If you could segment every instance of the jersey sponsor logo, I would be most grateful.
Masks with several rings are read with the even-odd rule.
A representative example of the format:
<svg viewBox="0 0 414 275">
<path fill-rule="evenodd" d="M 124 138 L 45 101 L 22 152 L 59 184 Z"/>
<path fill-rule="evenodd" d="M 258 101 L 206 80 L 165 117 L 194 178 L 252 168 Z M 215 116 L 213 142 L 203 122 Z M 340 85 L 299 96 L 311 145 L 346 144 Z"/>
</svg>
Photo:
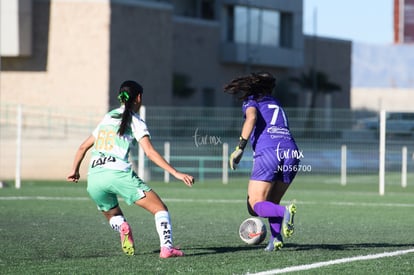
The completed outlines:
<svg viewBox="0 0 414 275">
<path fill-rule="evenodd" d="M 267 133 L 273 134 L 277 134 L 290 135 L 290 131 L 288 129 L 284 128 L 276 127 L 277 126 L 272 126 L 268 128 L 267 129 Z"/>
<path fill-rule="evenodd" d="M 116 158 L 112 156 L 103 156 L 105 157 L 101 157 L 92 161 L 91 168 L 93 168 L 99 166 L 105 165 L 107 163 L 112 162 L 116 162 Z"/>
</svg>

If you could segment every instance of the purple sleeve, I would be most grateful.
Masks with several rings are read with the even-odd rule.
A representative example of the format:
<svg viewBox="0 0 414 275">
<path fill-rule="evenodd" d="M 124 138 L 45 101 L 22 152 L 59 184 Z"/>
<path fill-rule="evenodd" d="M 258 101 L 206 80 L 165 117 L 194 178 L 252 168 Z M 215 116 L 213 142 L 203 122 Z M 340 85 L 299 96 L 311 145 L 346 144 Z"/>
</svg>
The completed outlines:
<svg viewBox="0 0 414 275">
<path fill-rule="evenodd" d="M 252 107 L 256 107 L 254 108 L 258 109 L 258 105 L 256 101 L 249 99 L 245 101 L 244 100 L 242 108 L 244 115 L 245 115 L 247 108 Z"/>
</svg>

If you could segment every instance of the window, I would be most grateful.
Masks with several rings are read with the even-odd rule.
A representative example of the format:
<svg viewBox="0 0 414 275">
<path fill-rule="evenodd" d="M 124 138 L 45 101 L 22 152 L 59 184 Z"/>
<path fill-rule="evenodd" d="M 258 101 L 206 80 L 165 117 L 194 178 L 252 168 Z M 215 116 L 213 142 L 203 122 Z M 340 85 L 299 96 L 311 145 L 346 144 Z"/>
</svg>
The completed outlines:
<svg viewBox="0 0 414 275">
<path fill-rule="evenodd" d="M 292 45 L 292 15 L 287 13 L 281 13 L 275 10 L 252 8 L 245 6 L 228 6 L 227 11 L 227 28 L 226 33 L 228 41 L 239 43 L 248 43 L 256 45 L 291 47 Z"/>
<path fill-rule="evenodd" d="M 243 6 L 236 6 L 234 13 L 234 36 L 235 42 L 266 45 L 271 45 L 275 46 L 279 45 L 279 13 L 275 11 L 269 11 L 256 8 L 250 8 Z"/>
</svg>

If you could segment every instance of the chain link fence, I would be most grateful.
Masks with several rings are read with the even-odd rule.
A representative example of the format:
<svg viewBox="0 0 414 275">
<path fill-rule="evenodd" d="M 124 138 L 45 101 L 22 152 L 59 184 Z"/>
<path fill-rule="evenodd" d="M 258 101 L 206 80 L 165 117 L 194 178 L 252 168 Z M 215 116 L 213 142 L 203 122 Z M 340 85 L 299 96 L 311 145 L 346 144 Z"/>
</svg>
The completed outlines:
<svg viewBox="0 0 414 275">
<path fill-rule="evenodd" d="M 249 176 L 252 161 L 252 151 L 247 149 L 237 171 L 226 171 L 226 154 L 230 154 L 237 144 L 243 120 L 241 108 L 165 107 L 145 106 L 145 119 L 149 128 L 154 146 L 161 154 L 165 153 L 172 164 L 178 169 L 191 173 L 201 181 L 209 179 L 224 180 L 226 174 L 231 177 Z M 17 141 L 18 129 L 18 105 L 0 104 L 0 136 L 1 140 L 0 153 L 0 180 L 12 180 L 16 177 L 17 151 L 21 155 L 20 170 L 22 179 L 64 179 L 71 167 L 71 163 L 77 147 L 92 131 L 105 113 L 99 111 L 67 110 L 39 107 L 21 106 L 21 140 L 19 145 Z M 377 113 L 364 111 L 286 108 L 291 130 L 301 151 L 301 176 L 326 175 L 335 183 L 356 179 L 360 176 L 372 175 L 372 183 L 377 183 L 379 167 L 379 122 Z M 414 129 L 400 126 L 388 119 L 385 159 L 386 172 L 390 177 L 388 181 L 398 184 L 401 173 L 405 168 L 409 176 L 413 173 Z M 168 180 L 163 171 L 146 159 L 144 159 L 144 180 Z M 138 147 L 133 152 L 133 161 L 138 167 Z M 83 165 L 84 179 L 86 176 L 85 164 Z M 17 146 L 21 147 L 19 152 Z"/>
</svg>

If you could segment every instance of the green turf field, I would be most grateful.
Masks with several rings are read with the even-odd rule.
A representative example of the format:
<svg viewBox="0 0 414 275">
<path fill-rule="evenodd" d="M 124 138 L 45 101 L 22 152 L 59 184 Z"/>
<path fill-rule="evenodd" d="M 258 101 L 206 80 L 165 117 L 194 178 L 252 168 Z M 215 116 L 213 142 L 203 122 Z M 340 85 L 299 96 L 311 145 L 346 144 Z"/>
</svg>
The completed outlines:
<svg viewBox="0 0 414 275">
<path fill-rule="evenodd" d="M 405 190 L 397 184 L 386 185 L 386 196 L 378 196 L 378 186 L 368 177 L 350 178 L 348 186 L 340 186 L 337 180 L 329 177 L 306 174 L 298 176 L 285 198 L 284 203 L 296 200 L 298 209 L 295 235 L 286 241 L 284 250 L 272 253 L 264 252 L 265 243 L 257 246 L 246 245 L 238 237 L 238 226 L 248 216 L 245 206 L 246 180 L 231 179 L 227 185 L 212 181 L 195 184 L 193 188 L 188 188 L 183 184 L 176 181 L 169 183 L 149 183 L 166 202 L 170 209 L 174 232 L 175 245 L 180 246 L 187 255 L 182 258 L 159 259 L 159 241 L 155 229 L 153 216 L 136 206 L 129 206 L 121 202 L 125 214 L 133 228 L 137 255 L 129 257 L 122 254 L 118 234 L 112 230 L 87 195 L 85 181 L 77 184 L 62 182 L 23 181 L 20 191 L 10 187 L 0 189 L 0 274 L 203 274 L 242 274 L 272 271 L 264 274 L 275 274 L 286 268 L 294 274 L 414 274 L 414 187 L 411 180 Z M 395 251 L 395 254 L 381 254 Z"/>
</svg>

